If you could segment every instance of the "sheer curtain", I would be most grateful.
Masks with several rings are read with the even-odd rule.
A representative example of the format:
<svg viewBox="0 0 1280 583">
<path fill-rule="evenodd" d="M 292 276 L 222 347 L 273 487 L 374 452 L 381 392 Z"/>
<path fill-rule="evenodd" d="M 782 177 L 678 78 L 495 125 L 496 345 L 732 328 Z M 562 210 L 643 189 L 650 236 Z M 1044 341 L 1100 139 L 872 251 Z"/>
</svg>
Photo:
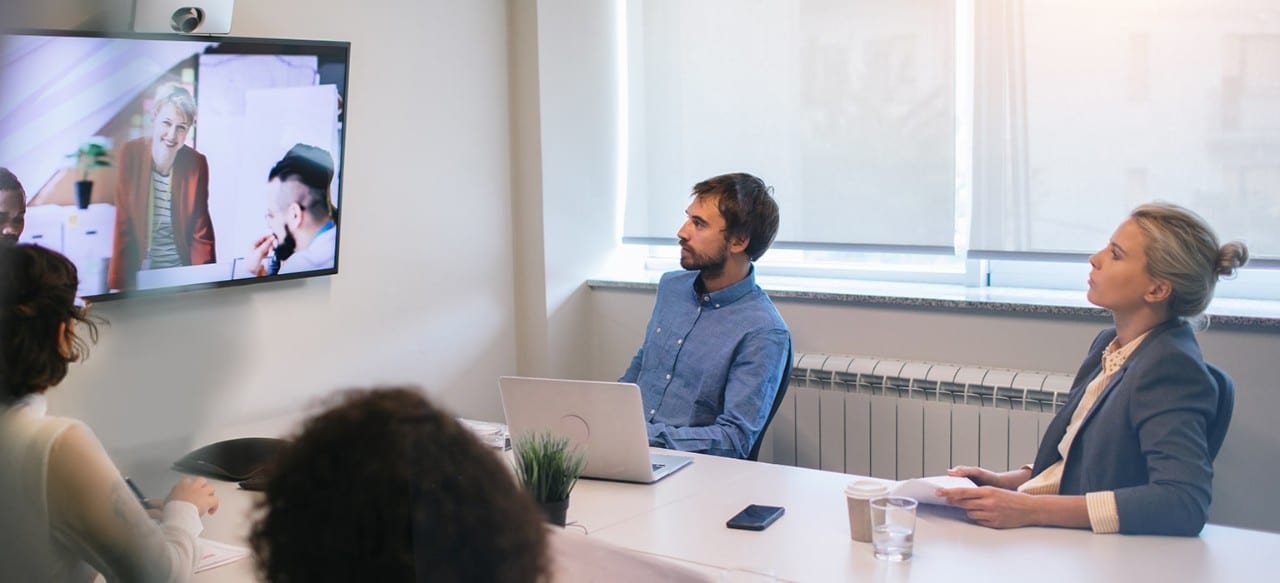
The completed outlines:
<svg viewBox="0 0 1280 583">
<path fill-rule="evenodd" d="M 977 11 L 976 103 L 974 220 L 971 249 L 981 257 L 1033 253 L 1076 253 L 1097 250 L 1132 207 L 1157 198 L 1182 204 L 1205 216 L 1223 238 L 1243 238 L 1257 257 L 1280 258 L 1280 4 L 1272 0 L 1080 0 L 1069 2 L 1022 0 L 978 0 Z"/>
</svg>

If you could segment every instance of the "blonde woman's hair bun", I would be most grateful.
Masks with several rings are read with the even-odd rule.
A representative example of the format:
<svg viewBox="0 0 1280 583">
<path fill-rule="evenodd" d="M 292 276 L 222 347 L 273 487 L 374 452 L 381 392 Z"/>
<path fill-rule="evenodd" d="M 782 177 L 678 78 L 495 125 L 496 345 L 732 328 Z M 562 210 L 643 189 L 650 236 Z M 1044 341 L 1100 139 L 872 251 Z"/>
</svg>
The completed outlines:
<svg viewBox="0 0 1280 583">
<path fill-rule="evenodd" d="M 1246 264 L 1249 258 L 1247 246 L 1243 243 L 1239 241 L 1232 241 L 1225 244 L 1220 248 L 1216 268 L 1216 272 L 1219 277 L 1232 277 L 1238 269 Z"/>
</svg>

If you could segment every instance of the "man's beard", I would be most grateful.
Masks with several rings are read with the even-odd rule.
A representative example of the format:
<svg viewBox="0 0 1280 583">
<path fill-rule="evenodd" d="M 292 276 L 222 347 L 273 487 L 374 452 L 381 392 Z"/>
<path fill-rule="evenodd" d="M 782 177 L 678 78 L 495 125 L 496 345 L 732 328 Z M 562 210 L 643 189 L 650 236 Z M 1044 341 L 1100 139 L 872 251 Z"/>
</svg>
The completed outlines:
<svg viewBox="0 0 1280 583">
<path fill-rule="evenodd" d="M 277 275 L 281 269 L 282 263 L 294 253 L 296 248 L 296 240 L 286 225 L 285 230 L 287 235 L 273 248 L 271 253 L 266 260 L 266 275 Z"/>
<path fill-rule="evenodd" d="M 0 235 L 0 245 L 16 245 L 20 239 L 18 235 L 3 234 L 5 235 Z"/>
<path fill-rule="evenodd" d="M 285 227 L 286 233 L 284 238 L 275 248 L 275 254 L 277 259 L 282 262 L 288 259 L 296 251 L 297 241 L 289 228 Z"/>
<path fill-rule="evenodd" d="M 706 255 L 700 254 L 693 250 L 682 246 L 689 254 L 687 257 L 682 254 L 680 262 L 682 268 L 689 271 L 697 270 L 709 275 L 717 275 L 723 271 L 728 259 L 727 248 L 727 244 L 720 248 L 718 253 L 713 255 Z"/>
</svg>

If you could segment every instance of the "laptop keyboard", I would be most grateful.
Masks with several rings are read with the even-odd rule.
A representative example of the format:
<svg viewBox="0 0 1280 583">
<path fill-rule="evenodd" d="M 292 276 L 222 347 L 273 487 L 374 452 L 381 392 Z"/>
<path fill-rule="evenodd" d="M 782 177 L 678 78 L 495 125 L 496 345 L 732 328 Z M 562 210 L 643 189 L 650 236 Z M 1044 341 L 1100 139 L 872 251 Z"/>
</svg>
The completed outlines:
<svg viewBox="0 0 1280 583">
<path fill-rule="evenodd" d="M 656 472 L 666 467 L 666 464 L 656 463 L 652 463 L 651 466 L 652 466 L 652 470 Z"/>
</svg>

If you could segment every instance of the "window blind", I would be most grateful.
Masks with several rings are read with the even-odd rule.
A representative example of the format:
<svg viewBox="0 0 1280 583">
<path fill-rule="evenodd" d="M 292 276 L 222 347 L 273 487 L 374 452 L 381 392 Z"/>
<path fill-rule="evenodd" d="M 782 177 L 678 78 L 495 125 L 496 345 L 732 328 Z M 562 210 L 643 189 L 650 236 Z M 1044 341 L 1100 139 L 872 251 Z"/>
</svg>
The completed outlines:
<svg viewBox="0 0 1280 583">
<path fill-rule="evenodd" d="M 627 6 L 625 33 L 627 117 L 624 240 L 635 242 L 669 241 L 681 225 L 694 183 L 725 172 L 748 171 L 772 185 L 782 213 L 777 245 L 816 248 L 900 248 L 951 252 L 955 239 L 955 20 L 951 0 L 870 1 L 826 0 L 632 0 Z"/>
</svg>

